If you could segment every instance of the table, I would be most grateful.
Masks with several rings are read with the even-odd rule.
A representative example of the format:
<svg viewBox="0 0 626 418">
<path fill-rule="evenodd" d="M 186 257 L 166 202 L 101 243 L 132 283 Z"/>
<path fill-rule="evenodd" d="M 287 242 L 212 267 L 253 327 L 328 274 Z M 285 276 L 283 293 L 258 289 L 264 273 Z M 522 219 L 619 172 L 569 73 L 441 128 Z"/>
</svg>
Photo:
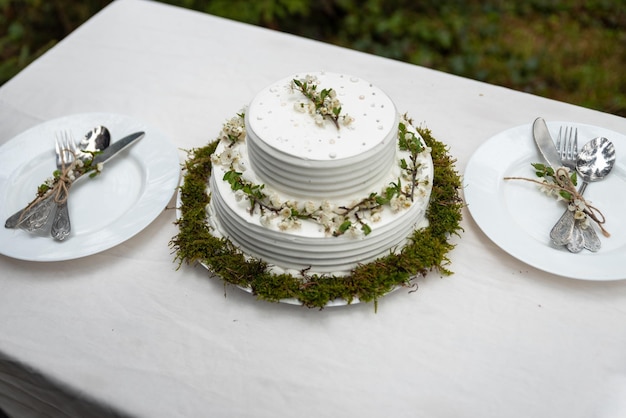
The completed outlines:
<svg viewBox="0 0 626 418">
<path fill-rule="evenodd" d="M 263 302 L 208 275 L 201 266 L 176 265 L 169 242 L 176 233 L 174 199 L 154 222 L 131 240 L 93 256 L 66 262 L 36 263 L 0 257 L 0 407 L 13 416 L 262 417 L 289 416 L 432 417 L 622 417 L 626 410 L 626 281 L 592 282 L 550 275 L 520 262 L 490 242 L 465 210 L 462 236 L 450 256 L 454 275 L 445 278 L 434 272 L 419 281 L 418 292 L 398 291 L 379 300 L 377 312 L 371 303 L 319 310 Z M 221 125 L 268 83 L 296 72 L 322 70 L 358 75 L 384 89 L 394 100 L 399 110 L 426 124 L 458 160 L 457 168 L 461 174 L 474 150 L 491 136 L 540 116 L 548 120 L 573 120 L 626 133 L 626 120 L 619 117 L 415 66 L 159 3 L 142 0 L 116 0 L 0 88 L 0 144 L 40 122 L 69 114 L 98 111 L 124 114 L 160 128 L 179 148 L 181 162 L 187 156 L 184 150 L 202 146 L 215 137 Z"/>
</svg>

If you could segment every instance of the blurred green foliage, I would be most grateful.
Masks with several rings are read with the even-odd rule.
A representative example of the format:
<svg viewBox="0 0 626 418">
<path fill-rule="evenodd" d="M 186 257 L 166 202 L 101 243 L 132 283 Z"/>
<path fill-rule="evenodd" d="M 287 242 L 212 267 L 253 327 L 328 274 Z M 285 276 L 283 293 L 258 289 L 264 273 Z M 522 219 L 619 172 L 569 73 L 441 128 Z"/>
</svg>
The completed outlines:
<svg viewBox="0 0 626 418">
<path fill-rule="evenodd" d="M 0 0 L 0 85 L 5 82 L 38 57 L 86 20 L 97 11 L 110 2 L 110 0 L 90 0 L 78 2 L 71 0 Z"/>
<path fill-rule="evenodd" d="M 620 115 L 626 117 L 626 76 L 622 75 L 626 62 L 626 0 L 526 0 L 522 2 L 498 0 L 160 0 L 168 3 L 311 38 L 459 75 Z M 4 82 L 109 1 L 93 0 L 79 3 L 71 0 L 0 0 L 0 60 L 0 83 Z"/>
</svg>

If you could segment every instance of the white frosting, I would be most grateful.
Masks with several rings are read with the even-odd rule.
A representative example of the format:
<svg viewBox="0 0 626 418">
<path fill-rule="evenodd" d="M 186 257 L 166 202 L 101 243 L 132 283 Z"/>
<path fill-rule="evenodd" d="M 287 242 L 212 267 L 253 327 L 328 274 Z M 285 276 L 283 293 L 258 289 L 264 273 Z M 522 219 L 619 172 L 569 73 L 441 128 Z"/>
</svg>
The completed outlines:
<svg viewBox="0 0 626 418">
<path fill-rule="evenodd" d="M 247 139 L 233 145 L 222 139 L 214 155 L 233 154 L 237 170 L 247 182 L 265 185 L 263 193 L 277 197 L 281 202 L 290 202 L 301 210 L 308 205 L 315 208 L 326 206 L 336 211 L 343 206 L 349 206 L 373 192 L 381 194 L 392 182 L 409 183 L 400 167 L 400 159 L 408 159 L 408 152 L 399 150 L 397 145 L 398 117 L 392 102 L 380 91 L 361 79 L 336 74 L 318 73 L 318 79 L 344 81 L 336 85 L 328 84 L 321 87 L 352 91 L 354 86 L 361 86 L 373 96 L 385 98 L 383 107 L 365 107 L 353 112 L 353 101 L 342 99 L 342 110 L 355 118 L 354 124 L 342 140 L 367 144 L 360 147 L 337 143 L 337 128 L 329 121 L 321 130 L 336 142 L 322 140 L 317 148 L 309 150 L 306 144 L 320 136 L 320 125 L 310 123 L 311 116 L 294 111 L 292 105 L 280 105 L 290 95 L 286 87 L 294 76 L 273 84 L 254 99 L 246 115 Z M 228 164 L 214 164 L 209 185 L 211 201 L 207 208 L 209 225 L 215 236 L 226 237 L 246 255 L 261 259 L 273 266 L 275 272 L 296 273 L 305 270 L 310 274 L 346 275 L 357 265 L 367 263 L 402 248 L 413 231 L 428 225 L 425 216 L 432 186 L 433 166 L 429 152 L 425 151 L 418 155 L 419 172 L 417 176 L 419 183 L 414 192 L 413 201 L 406 204 L 406 208 L 398 210 L 387 205 L 378 213 L 364 212 L 361 220 L 372 229 L 368 235 L 355 225 L 341 236 L 333 236 L 318 222 L 306 219 L 296 220 L 297 225 L 285 228 L 286 219 L 270 211 L 262 212 L 257 205 L 252 214 L 250 200 L 241 193 L 232 192 L 230 183 L 222 179 L 230 168 Z M 269 125 L 258 127 L 263 120 L 254 116 L 263 108 L 266 114 L 283 114 Z M 372 129 L 369 117 L 380 123 L 391 125 L 388 129 Z M 278 99 L 272 106 L 266 105 L 268 95 Z M 316 159 L 298 157 L 298 153 L 315 155 Z M 300 149 L 286 145 L 292 138 Z M 391 116 L 385 110 L 378 113 L 378 109 L 393 109 Z M 330 187 L 339 197 L 326 193 Z M 419 136 L 414 127 L 406 126 L 410 131 Z M 348 129 L 343 126 L 339 129 L 343 136 Z M 329 149 L 338 154 L 331 158 Z M 291 139 L 281 143 L 279 137 Z M 369 109 L 370 116 L 366 117 L 365 108 Z"/>
<path fill-rule="evenodd" d="M 276 82 L 263 90 L 252 100 L 246 113 L 246 123 L 247 139 L 252 166 L 263 183 L 282 192 L 309 198 L 337 198 L 369 191 L 387 172 L 394 159 L 398 116 L 394 104 L 384 92 L 362 79 L 341 74 L 329 73 L 314 73 L 315 77 L 319 82 L 317 90 L 334 89 L 342 106 L 342 115 L 348 115 L 355 120 L 347 126 L 336 127 L 329 119 L 319 126 L 311 115 L 293 110 L 296 106 L 309 100 L 299 92 L 289 88 L 292 79 L 304 78 L 305 74 L 295 75 Z"/>
</svg>

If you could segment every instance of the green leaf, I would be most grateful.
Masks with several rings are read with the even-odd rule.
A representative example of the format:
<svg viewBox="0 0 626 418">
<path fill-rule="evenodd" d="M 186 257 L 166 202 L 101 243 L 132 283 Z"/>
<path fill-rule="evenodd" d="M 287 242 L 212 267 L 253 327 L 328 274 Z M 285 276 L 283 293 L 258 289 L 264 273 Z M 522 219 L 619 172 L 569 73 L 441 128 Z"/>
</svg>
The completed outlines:
<svg viewBox="0 0 626 418">
<path fill-rule="evenodd" d="M 346 220 L 339 226 L 338 231 L 338 232 L 342 234 L 346 232 L 352 225 L 352 223 L 350 220 Z"/>
</svg>

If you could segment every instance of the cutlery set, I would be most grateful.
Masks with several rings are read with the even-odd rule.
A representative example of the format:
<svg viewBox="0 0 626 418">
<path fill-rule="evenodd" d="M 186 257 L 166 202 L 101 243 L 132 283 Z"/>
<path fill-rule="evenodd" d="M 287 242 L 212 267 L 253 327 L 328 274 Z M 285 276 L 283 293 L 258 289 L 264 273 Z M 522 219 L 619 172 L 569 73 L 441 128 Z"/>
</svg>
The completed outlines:
<svg viewBox="0 0 626 418">
<path fill-rule="evenodd" d="M 589 183 L 604 179 L 611 171 L 615 163 L 615 148 L 612 142 L 603 137 L 594 138 L 588 142 L 578 152 L 578 131 L 568 127 L 560 128 L 556 146 L 545 122 L 542 118 L 537 118 L 533 124 L 533 136 L 536 144 L 541 154 L 550 167 L 556 172 L 561 167 L 565 167 L 575 172 L 584 181 L 577 192 L 580 201 Z M 558 247 L 565 246 L 570 252 L 577 253 L 585 249 L 595 252 L 600 249 L 601 243 L 592 224 L 584 223 L 583 219 L 576 219 L 576 208 L 570 203 L 564 213 L 551 230 L 550 237 L 553 244 Z"/>
<path fill-rule="evenodd" d="M 99 126 L 89 132 L 77 146 L 69 133 L 63 132 L 57 136 L 55 144 L 56 168 L 64 180 L 59 180 L 55 188 L 48 190 L 31 203 L 8 218 L 5 223 L 5 228 L 19 228 L 40 235 L 50 234 L 55 240 L 63 241 L 69 236 L 71 229 L 68 206 L 69 191 L 72 185 L 86 174 L 98 173 L 102 165 L 145 136 L 144 132 L 133 133 L 115 142 L 109 146 L 110 134 L 106 128 Z M 91 169 L 82 171 L 75 177 L 71 169 L 76 161 L 79 165 L 90 164 Z"/>
</svg>

